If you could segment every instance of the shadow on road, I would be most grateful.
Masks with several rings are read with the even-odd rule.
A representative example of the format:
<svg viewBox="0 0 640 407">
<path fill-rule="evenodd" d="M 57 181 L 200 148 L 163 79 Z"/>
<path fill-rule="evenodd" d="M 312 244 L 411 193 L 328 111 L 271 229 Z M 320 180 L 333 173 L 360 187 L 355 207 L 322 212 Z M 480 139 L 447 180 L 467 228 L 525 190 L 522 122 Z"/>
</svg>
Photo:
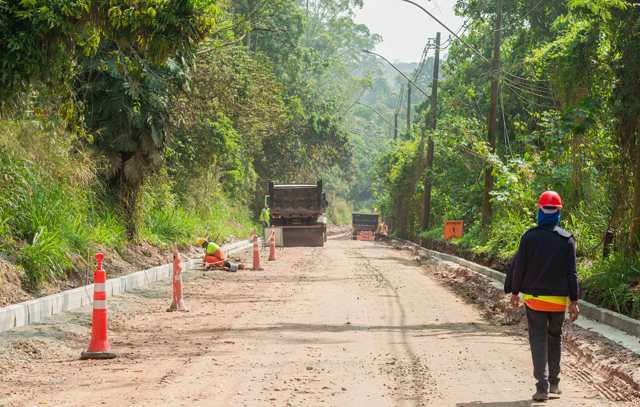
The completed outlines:
<svg viewBox="0 0 640 407">
<path fill-rule="evenodd" d="M 459 335 L 470 336 L 474 335 L 485 337 L 488 335 L 501 336 L 505 334 L 501 331 L 493 329 L 490 325 L 486 324 L 468 323 L 449 323 L 429 324 L 407 325 L 367 325 L 345 324 L 338 325 L 318 324 L 281 323 L 275 325 L 265 326 L 229 328 L 224 327 L 216 328 L 209 328 L 184 331 L 190 334 L 214 334 L 234 332 L 293 332 L 336 333 L 352 331 L 387 332 L 399 332 L 421 334 L 415 336 L 440 335 Z"/>
</svg>

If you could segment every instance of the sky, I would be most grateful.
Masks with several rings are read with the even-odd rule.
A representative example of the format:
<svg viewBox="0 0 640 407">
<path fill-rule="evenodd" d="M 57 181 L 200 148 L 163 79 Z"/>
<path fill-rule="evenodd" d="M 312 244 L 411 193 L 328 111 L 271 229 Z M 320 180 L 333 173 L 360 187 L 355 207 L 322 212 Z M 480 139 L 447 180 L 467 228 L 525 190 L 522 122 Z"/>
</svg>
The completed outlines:
<svg viewBox="0 0 640 407">
<path fill-rule="evenodd" d="M 371 32 L 379 34 L 383 37 L 383 42 L 377 46 L 376 51 L 394 62 L 419 62 L 427 38 L 434 37 L 437 31 L 441 31 L 443 43 L 448 37 L 448 32 L 421 10 L 413 5 L 399 0 L 364 0 L 364 8 L 357 11 L 356 21 L 368 26 Z M 455 15 L 453 10 L 456 0 L 414 0 L 428 10 L 448 26 L 456 32 L 463 23 L 463 19 Z"/>
</svg>

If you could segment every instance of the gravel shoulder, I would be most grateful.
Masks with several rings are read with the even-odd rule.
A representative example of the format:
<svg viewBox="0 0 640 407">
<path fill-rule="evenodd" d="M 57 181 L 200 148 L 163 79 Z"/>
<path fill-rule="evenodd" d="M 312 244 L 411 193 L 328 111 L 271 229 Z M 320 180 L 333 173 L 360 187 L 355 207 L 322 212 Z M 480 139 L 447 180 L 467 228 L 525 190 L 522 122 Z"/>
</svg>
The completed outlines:
<svg viewBox="0 0 640 407">
<path fill-rule="evenodd" d="M 412 254 L 378 243 L 333 239 L 323 248 L 279 248 L 277 262 L 264 263 L 265 271 L 232 273 L 195 271 L 187 274 L 184 293 L 190 313 L 165 313 L 170 300 L 170 286 L 162 284 L 109 300 L 111 345 L 119 357 L 110 361 L 78 361 L 78 356 L 88 343 L 89 309 L 62 315 L 45 324 L 27 327 L 0 335 L 0 405 L 15 406 L 47 405 L 64 406 L 112 405 L 231 406 L 529 406 L 533 387 L 528 346 L 522 334 L 484 318 L 483 311 L 453 291 L 427 269 L 418 266 Z M 565 360 L 564 396 L 545 405 L 556 406 L 629 406 L 634 404 L 606 399 L 594 386 L 578 378 L 585 373 L 571 354 Z"/>
</svg>

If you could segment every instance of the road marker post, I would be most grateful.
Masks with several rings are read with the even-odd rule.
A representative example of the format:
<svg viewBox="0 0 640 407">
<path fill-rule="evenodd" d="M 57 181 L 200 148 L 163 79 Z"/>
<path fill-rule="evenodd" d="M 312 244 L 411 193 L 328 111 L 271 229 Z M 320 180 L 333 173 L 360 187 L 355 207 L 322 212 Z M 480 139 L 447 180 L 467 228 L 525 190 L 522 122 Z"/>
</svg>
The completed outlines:
<svg viewBox="0 0 640 407">
<path fill-rule="evenodd" d="M 260 251 L 258 243 L 258 238 L 257 233 L 254 232 L 253 237 L 253 271 L 260 271 L 264 269 L 261 267 L 260 258 Z"/>
<path fill-rule="evenodd" d="M 107 334 L 106 277 L 106 273 L 102 266 L 104 258 L 104 253 L 97 253 L 95 257 L 97 261 L 97 267 L 94 273 L 94 296 L 92 316 L 92 335 L 87 351 L 81 353 L 80 360 L 94 359 L 112 359 L 116 357 L 115 353 L 110 352 L 110 346 Z"/>
<path fill-rule="evenodd" d="M 275 241 L 276 237 L 275 234 L 275 230 L 271 230 L 270 243 L 270 249 L 268 261 L 275 261 L 276 259 L 276 250 Z"/>
<path fill-rule="evenodd" d="M 173 259 L 172 282 L 173 291 L 172 294 L 172 302 L 170 306 L 167 310 L 167 312 L 172 312 L 176 311 L 183 312 L 189 312 L 189 310 L 184 303 L 183 292 L 182 276 L 183 266 L 181 256 L 177 249 L 178 248 L 174 248 Z"/>
</svg>

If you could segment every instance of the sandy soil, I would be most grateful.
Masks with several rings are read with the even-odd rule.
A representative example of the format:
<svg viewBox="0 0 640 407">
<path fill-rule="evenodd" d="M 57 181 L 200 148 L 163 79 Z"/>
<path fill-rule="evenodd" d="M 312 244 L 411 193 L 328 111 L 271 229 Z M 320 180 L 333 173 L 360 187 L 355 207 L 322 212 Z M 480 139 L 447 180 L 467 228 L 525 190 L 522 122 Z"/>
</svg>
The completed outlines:
<svg viewBox="0 0 640 407">
<path fill-rule="evenodd" d="M 45 324 L 0 335 L 0 405 L 14 406 L 33 405 L 75 406 L 103 405 L 176 406 L 487 406 L 502 407 L 539 405 L 528 400 L 533 392 L 529 350 L 524 338 L 510 326 L 501 326 L 484 318 L 482 310 L 467 302 L 424 268 L 417 266 L 412 254 L 377 243 L 331 239 L 325 248 L 297 248 L 278 250 L 279 260 L 265 265 L 265 272 L 190 272 L 185 289 L 190 313 L 166 313 L 170 288 L 163 284 L 109 301 L 111 345 L 120 358 L 109 361 L 82 361 L 76 360 L 88 342 L 88 311 L 69 313 Z M 564 360 L 563 396 L 545 404 L 552 406 L 632 406 L 630 402 L 606 400 L 593 384 L 579 378 L 591 374 L 569 354 Z"/>
</svg>

